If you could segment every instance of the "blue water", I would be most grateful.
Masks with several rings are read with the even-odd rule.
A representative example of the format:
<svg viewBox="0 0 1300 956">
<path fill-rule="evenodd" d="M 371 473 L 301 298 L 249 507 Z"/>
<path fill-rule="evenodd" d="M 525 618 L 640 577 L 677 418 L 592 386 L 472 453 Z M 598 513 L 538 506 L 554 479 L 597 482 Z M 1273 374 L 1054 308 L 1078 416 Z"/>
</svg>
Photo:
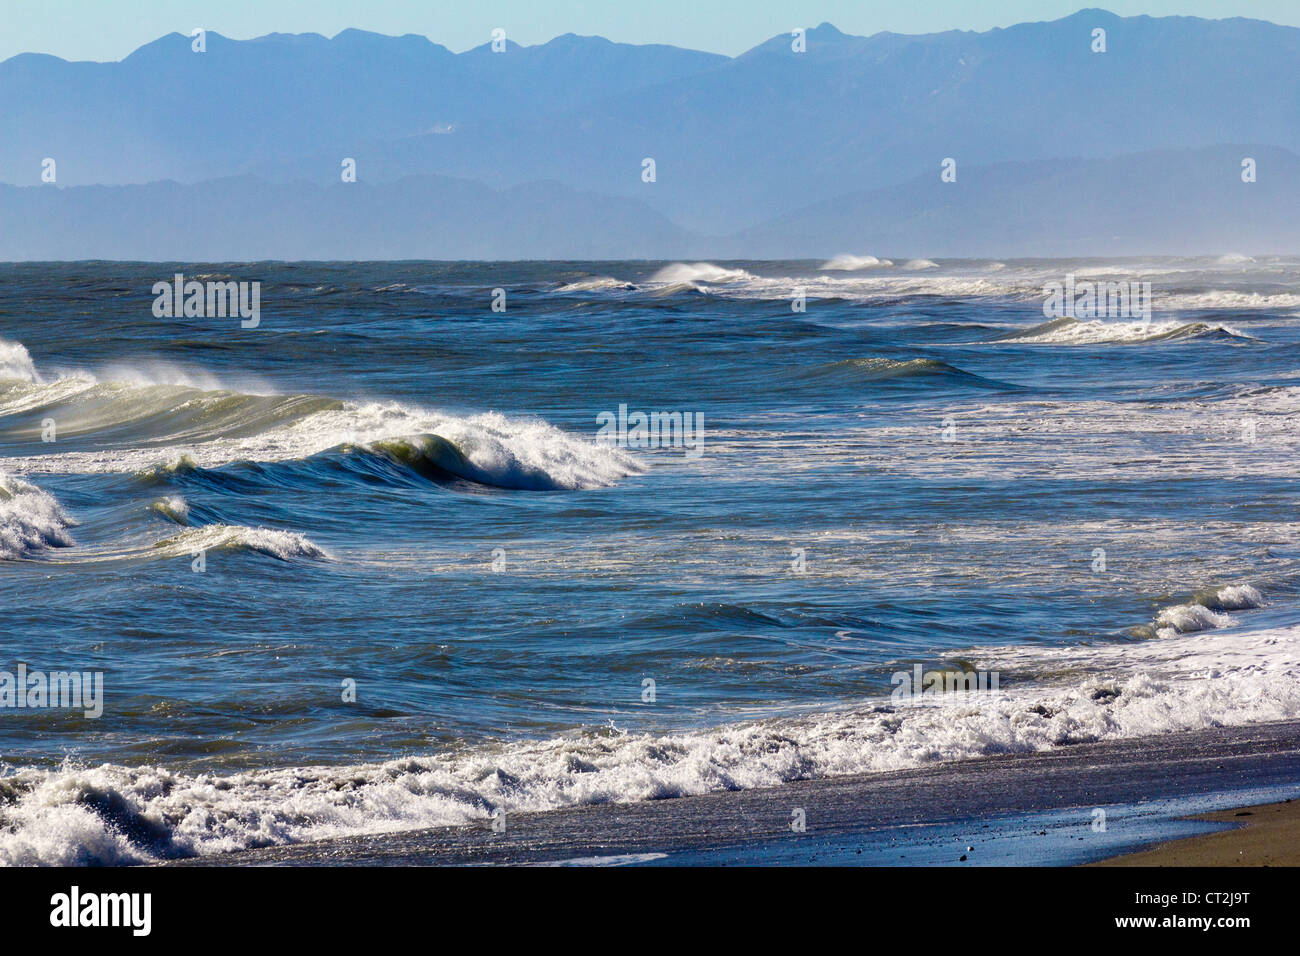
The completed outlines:
<svg viewBox="0 0 1300 956">
<path fill-rule="evenodd" d="M 529 808 L 590 799 L 633 799 L 863 768 L 788 729 L 888 697 L 896 671 L 1001 653 L 1004 690 L 1077 679 L 1038 656 L 1008 668 L 1005 648 L 1066 649 L 1077 667 L 1093 647 L 1139 647 L 1228 626 L 1297 624 L 1296 569 L 1300 260 L 944 261 L 935 267 L 826 272 L 815 262 L 717 263 L 711 268 L 645 263 L 0 264 L 0 635 L 0 668 L 103 671 L 106 703 L 98 720 L 64 710 L 0 712 L 12 860 L 76 862 L 181 855 L 338 832 L 470 819 L 513 797 Z M 1125 317 L 1044 325 L 1042 285 L 1072 274 L 1152 281 L 1157 306 L 1149 325 Z M 174 275 L 261 282 L 260 325 L 241 329 L 238 317 L 155 318 L 151 286 Z M 596 442 L 600 415 L 620 408 L 700 416 L 699 447 L 621 448 Z M 292 780 L 305 767 L 320 782 L 335 768 L 362 768 L 354 816 L 331 817 Z M 240 789 L 274 779 L 277 800 L 208 810 L 227 822 L 203 829 L 196 779 Z M 739 728 L 770 717 L 802 748 L 777 769 Z M 423 803 L 397 811 L 368 802 L 382 774 Z M 948 739 L 904 748 L 881 767 L 958 754 Z M 672 741 L 707 739 L 713 755 L 686 774 Z M 69 837 L 41 843 L 31 829 L 55 813 Z M 1160 620 L 1161 610 L 1192 605 L 1218 621 Z M 585 790 L 607 759 L 617 761 L 618 780 Z M 988 732 L 987 753 L 1021 744 Z M 1215 597 L 1244 584 L 1264 599 Z M 82 834 L 102 823 L 111 852 Z M 189 794 L 173 806 L 156 795 L 174 788 Z M 127 810 L 90 795 L 119 793 Z"/>
</svg>

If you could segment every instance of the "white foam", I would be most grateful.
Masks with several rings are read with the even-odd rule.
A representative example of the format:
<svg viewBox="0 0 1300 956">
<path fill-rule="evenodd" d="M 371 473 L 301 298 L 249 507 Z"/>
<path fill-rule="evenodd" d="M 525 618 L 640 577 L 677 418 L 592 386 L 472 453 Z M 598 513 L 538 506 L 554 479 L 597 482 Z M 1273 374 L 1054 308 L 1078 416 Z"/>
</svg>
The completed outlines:
<svg viewBox="0 0 1300 956">
<path fill-rule="evenodd" d="M 718 284 L 741 282 L 755 279 L 753 275 L 742 269 L 731 269 L 704 262 L 697 263 L 673 263 L 658 270 L 648 281 L 652 283 L 672 285 L 705 283 Z"/>
<path fill-rule="evenodd" d="M 148 445 L 83 452 L 60 452 L 8 459 L 7 466 L 19 473 L 135 473 L 170 464 L 183 452 L 199 467 L 212 468 L 238 461 L 274 462 L 305 458 L 344 444 L 372 444 L 380 441 L 437 435 L 455 444 L 476 473 L 470 477 L 503 487 L 576 489 L 606 486 L 642 469 L 637 460 L 626 451 L 565 432 L 539 419 L 508 417 L 493 411 L 471 416 L 456 416 L 400 404 L 343 402 L 249 436 L 196 439 L 192 430 L 172 435 L 150 433 Z M 220 391 L 139 396 L 144 408 L 151 409 L 174 403 L 225 403 L 232 393 Z M 83 382 L 59 397 L 69 401 L 88 388 L 98 395 L 108 388 L 126 413 L 137 414 L 129 396 L 121 397 L 122 385 L 95 385 Z M 40 397 L 20 396 L 0 408 L 4 413 L 52 400 L 46 390 L 63 387 L 62 382 L 39 388 Z M 315 401 L 305 396 L 285 396 L 279 418 L 292 416 Z M 246 427 L 241 419 L 233 419 L 234 431 Z M 140 386 L 148 393 L 158 385 Z"/>
<path fill-rule="evenodd" d="M 887 268 L 893 265 L 892 261 L 880 259 L 870 255 L 859 256 L 846 254 L 836 256 L 822 264 L 819 268 L 824 271 L 859 271 L 868 269 Z"/>
<path fill-rule="evenodd" d="M 267 396 L 279 394 L 276 390 L 260 379 L 245 374 L 234 378 L 216 375 L 207 371 L 159 361 L 130 363 L 115 363 L 107 365 L 94 376 L 94 381 L 124 384 L 140 388 L 152 386 L 178 386 L 208 392 L 235 392 L 246 395 Z M 78 377 L 86 377 L 88 373 L 76 372 Z"/>
<path fill-rule="evenodd" d="M 754 276 L 728 284 L 708 288 L 713 295 L 729 298 L 771 300 L 788 299 L 797 289 L 811 299 L 840 298 L 872 303 L 893 301 L 905 297 L 934 296 L 953 298 L 1028 300 L 1037 297 L 1040 290 L 1023 281 L 998 282 L 981 275 L 933 275 L 924 270 L 908 272 L 893 271 L 855 275 L 824 275 L 797 277 L 768 277 Z"/>
<path fill-rule="evenodd" d="M 508 814 L 587 804 L 634 801 L 775 785 L 795 780 L 887 771 L 1002 753 L 1043 751 L 1071 743 L 1119 739 L 1300 717 L 1300 627 L 1192 634 L 1142 642 L 1053 648 L 1034 645 L 979 649 L 975 666 L 999 671 L 1002 689 L 989 694 L 941 696 L 933 706 L 893 706 L 884 698 L 841 712 L 758 720 L 672 734 L 618 734 L 597 728 L 542 741 L 524 741 L 365 765 L 274 769 L 232 774 L 183 774 L 156 767 L 100 766 L 21 771 L 5 780 L 15 798 L 5 809 L 8 826 L 0 835 L 0 863 L 57 864 L 141 862 L 168 856 L 207 855 L 252 846 L 467 823 L 489 818 L 498 807 Z M 114 797 L 113 820 L 100 819 L 82 801 L 90 793 Z M 122 833 L 155 832 L 155 840 L 131 843 Z M 1036 674 L 1039 682 L 1016 681 L 1020 674 Z"/>
<path fill-rule="evenodd" d="M 1210 290 L 1197 293 L 1175 293 L 1160 297 L 1156 303 L 1156 308 L 1186 310 L 1280 310 L 1300 307 L 1300 293 L 1264 293 L 1223 290 Z"/>
<path fill-rule="evenodd" d="M 0 474 L 0 560 L 11 560 L 29 556 L 49 548 L 66 547 L 75 544 L 69 531 L 74 523 L 53 496 L 32 484 L 11 476 Z"/>
<path fill-rule="evenodd" d="M 497 413 L 485 413 L 465 419 L 444 419 L 430 432 L 455 446 L 468 468 L 452 465 L 451 469 L 465 478 L 498 487 L 541 490 L 587 488 L 605 486 L 640 469 L 635 459 L 616 447 L 577 439 L 541 420 L 515 420 Z M 416 442 L 427 443 L 422 437 Z"/>
<path fill-rule="evenodd" d="M 630 291 L 636 288 L 633 284 L 616 278 L 605 276 L 598 276 L 569 283 L 561 286 L 555 290 L 560 293 L 565 293 L 589 291 L 602 291 L 613 290 Z"/>
<path fill-rule="evenodd" d="M 1233 626 L 1236 622 L 1226 611 L 1243 610 L 1262 607 L 1264 600 L 1262 594 L 1250 584 L 1244 583 L 1226 586 L 1193 602 L 1164 608 L 1156 616 L 1157 637 L 1167 638 L 1186 633 Z"/>
<path fill-rule="evenodd" d="M 171 538 L 159 542 L 154 546 L 167 556 L 186 556 L 202 551 L 241 550 L 253 551 L 283 560 L 298 558 L 320 559 L 329 557 L 328 553 L 304 536 L 296 532 L 261 527 L 257 528 L 222 524 L 215 524 L 188 529 Z"/>
<path fill-rule="evenodd" d="M 1092 319 L 1087 320 L 1057 319 L 1034 327 L 1021 333 L 1006 336 L 998 341 L 1031 344 L 1062 344 L 1069 345 L 1146 342 L 1168 338 L 1193 338 L 1217 332 L 1239 339 L 1250 340 L 1251 336 L 1229 326 L 1171 321 Z"/>
<path fill-rule="evenodd" d="M 36 383 L 39 379 L 34 364 L 28 351 L 21 343 L 0 339 L 0 381 L 19 381 Z"/>
<path fill-rule="evenodd" d="M 1229 626 L 1233 621 L 1230 617 L 1199 604 L 1192 603 L 1164 608 L 1157 615 L 1156 622 L 1159 627 L 1157 632 L 1160 637 L 1170 637 L 1179 634 Z"/>
<path fill-rule="evenodd" d="M 163 515 L 178 524 L 184 525 L 188 524 L 190 510 L 187 502 L 179 495 L 170 495 L 156 501 L 150 506 L 153 510 Z"/>
<path fill-rule="evenodd" d="M 1263 607 L 1264 599 L 1261 593 L 1254 587 L 1248 584 L 1226 586 L 1218 591 L 1215 598 L 1218 607 L 1225 610 L 1239 610 Z"/>
</svg>

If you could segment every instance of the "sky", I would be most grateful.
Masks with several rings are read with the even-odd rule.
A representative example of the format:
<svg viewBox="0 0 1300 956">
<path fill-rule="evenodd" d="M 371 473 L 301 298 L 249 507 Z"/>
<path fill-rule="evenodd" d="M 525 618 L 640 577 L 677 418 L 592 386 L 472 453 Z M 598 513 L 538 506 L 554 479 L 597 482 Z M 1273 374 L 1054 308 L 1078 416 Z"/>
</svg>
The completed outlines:
<svg viewBox="0 0 1300 956">
<path fill-rule="evenodd" d="M 1028 21 L 1058 19 L 1090 4 L 1080 0 L 845 0 L 408 0 L 87 0 L 0 0 L 0 61 L 22 52 L 48 53 L 70 60 L 117 60 L 162 35 L 202 27 L 239 40 L 274 32 L 335 34 L 349 27 L 387 34 L 419 33 L 458 52 L 489 41 L 492 29 L 502 27 L 512 41 L 531 46 L 569 32 L 633 43 L 665 43 L 733 56 L 779 33 L 828 21 L 848 34 L 869 35 L 884 30 L 901 33 L 925 33 L 949 29 L 982 30 Z M 1100 6 L 1120 15 L 1187 15 L 1214 18 L 1245 16 L 1300 27 L 1299 0 L 1112 0 Z"/>
</svg>

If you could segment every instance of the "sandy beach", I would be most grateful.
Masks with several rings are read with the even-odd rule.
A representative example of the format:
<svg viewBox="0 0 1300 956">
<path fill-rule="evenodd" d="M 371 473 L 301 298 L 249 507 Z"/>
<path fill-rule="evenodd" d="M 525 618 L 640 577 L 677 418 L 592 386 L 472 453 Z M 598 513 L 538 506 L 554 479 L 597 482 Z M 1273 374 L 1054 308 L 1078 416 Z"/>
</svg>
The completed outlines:
<svg viewBox="0 0 1300 956">
<path fill-rule="evenodd" d="M 1189 838 L 1165 842 L 1144 850 L 1101 861 L 1093 865 L 1142 867 L 1159 866 L 1197 867 L 1208 866 L 1300 866 L 1300 800 L 1287 800 L 1280 803 L 1235 808 L 1196 816 L 1196 820 L 1231 825 L 1231 829 Z"/>
</svg>

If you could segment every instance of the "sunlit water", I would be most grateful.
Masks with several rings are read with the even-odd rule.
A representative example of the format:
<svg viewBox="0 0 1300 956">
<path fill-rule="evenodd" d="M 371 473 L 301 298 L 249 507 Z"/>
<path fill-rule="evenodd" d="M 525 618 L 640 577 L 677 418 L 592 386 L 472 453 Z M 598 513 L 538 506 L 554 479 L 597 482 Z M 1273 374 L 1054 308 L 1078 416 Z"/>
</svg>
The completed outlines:
<svg viewBox="0 0 1300 956">
<path fill-rule="evenodd" d="M 463 822 L 505 810 L 664 796 L 1298 714 L 1296 462 L 1300 436 L 1300 260 L 920 262 L 823 271 L 818 263 L 25 264 L 0 267 L 0 669 L 103 671 L 104 715 L 0 708 L 0 862 L 137 861 L 348 833 Z M 178 272 L 192 279 L 261 281 L 261 324 L 245 330 L 237 318 L 155 318 L 152 285 Z M 1151 282 L 1153 315 L 1048 322 L 1042 287 L 1067 277 Z M 997 672 L 999 691 L 974 701 L 897 707 L 895 675 L 916 665 Z M 701 427 L 687 446 L 627 448 L 597 441 L 602 414 L 675 412 Z"/>
</svg>

